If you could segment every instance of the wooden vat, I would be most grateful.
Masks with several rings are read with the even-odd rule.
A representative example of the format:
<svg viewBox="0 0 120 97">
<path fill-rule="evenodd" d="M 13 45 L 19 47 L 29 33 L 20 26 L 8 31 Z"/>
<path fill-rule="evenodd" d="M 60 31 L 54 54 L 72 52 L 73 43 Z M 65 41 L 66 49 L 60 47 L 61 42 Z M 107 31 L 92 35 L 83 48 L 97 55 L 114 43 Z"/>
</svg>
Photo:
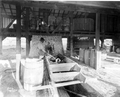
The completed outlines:
<svg viewBox="0 0 120 97">
<path fill-rule="evenodd" d="M 95 50 L 91 49 L 93 50 L 90 50 L 90 67 L 95 68 L 95 61 L 96 57 L 95 56 Z"/>
<path fill-rule="evenodd" d="M 54 89 L 57 90 L 59 97 L 70 97 L 68 93 L 65 89 L 64 87 L 67 86 L 72 85 L 79 84 L 83 82 L 85 82 L 86 78 L 80 73 L 81 69 L 78 65 L 78 64 L 74 62 L 74 61 L 69 58 L 66 57 L 66 62 L 68 63 L 63 63 L 55 64 L 57 63 L 52 64 L 54 63 L 49 64 L 47 68 L 46 66 L 45 68 L 45 63 L 44 61 L 44 66 L 41 68 L 44 68 L 44 71 L 47 71 L 49 67 L 50 73 L 49 71 L 44 73 L 43 74 L 43 79 L 45 82 L 44 84 L 42 81 L 42 85 L 40 84 L 41 82 L 40 80 L 39 83 L 28 83 L 28 81 L 29 80 L 24 80 L 24 88 L 28 91 L 24 91 L 29 93 L 27 93 L 27 95 L 31 94 L 28 92 L 32 91 L 37 91 L 36 93 L 36 97 L 57 97 L 54 94 Z M 28 72 L 28 68 L 24 68 L 25 69 L 24 72 L 24 76 L 29 73 L 26 73 L 26 69 L 27 69 Z M 39 77 L 37 76 L 33 79 L 39 79 Z M 35 69 L 36 69 L 33 64 L 34 63 L 29 63 L 32 64 Z M 49 79 L 49 78 L 50 76 L 51 81 L 47 79 Z M 48 83 L 50 82 L 54 83 L 52 84 Z M 25 93 L 20 93 L 23 94 L 25 95 Z M 31 73 L 33 74 L 33 70 Z M 37 86 L 34 85 L 36 84 Z M 25 79 L 25 77 L 23 78 Z M 40 68 L 39 69 L 40 71 Z M 30 76 L 30 73 L 29 74 Z M 48 80 L 45 80 L 46 79 Z"/>
<path fill-rule="evenodd" d="M 89 66 L 90 64 L 90 54 L 89 50 L 85 50 L 84 57 L 84 63 Z"/>
<path fill-rule="evenodd" d="M 26 59 L 25 65 L 24 68 L 24 78 L 23 76 L 24 84 L 24 89 L 28 91 L 30 91 L 33 86 L 37 85 L 41 85 L 42 84 L 43 74 L 43 68 L 44 70 L 43 65 L 43 60 L 39 61 L 37 60 L 39 59 Z"/>
<path fill-rule="evenodd" d="M 82 62 L 84 62 L 84 52 L 85 50 L 81 48 L 79 50 L 79 60 Z"/>
</svg>

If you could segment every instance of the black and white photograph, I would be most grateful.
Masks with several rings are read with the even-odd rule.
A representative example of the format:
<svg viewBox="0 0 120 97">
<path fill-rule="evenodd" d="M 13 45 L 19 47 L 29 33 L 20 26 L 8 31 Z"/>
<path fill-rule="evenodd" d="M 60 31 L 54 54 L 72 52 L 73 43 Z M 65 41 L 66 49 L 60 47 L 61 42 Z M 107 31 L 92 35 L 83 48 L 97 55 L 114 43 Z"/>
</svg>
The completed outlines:
<svg viewBox="0 0 120 97">
<path fill-rule="evenodd" d="M 42 0 L 0 0 L 0 97 L 120 97 L 120 1 L 115 0 L 111 1 L 103 0 Z"/>
</svg>

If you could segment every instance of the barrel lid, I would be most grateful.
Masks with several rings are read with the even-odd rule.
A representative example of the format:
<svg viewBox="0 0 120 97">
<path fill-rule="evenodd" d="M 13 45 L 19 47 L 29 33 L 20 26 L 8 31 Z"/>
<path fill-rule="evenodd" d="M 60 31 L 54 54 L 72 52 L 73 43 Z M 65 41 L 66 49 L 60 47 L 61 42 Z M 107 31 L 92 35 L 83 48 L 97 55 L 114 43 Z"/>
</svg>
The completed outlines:
<svg viewBox="0 0 120 97">
<path fill-rule="evenodd" d="M 25 67 L 28 68 L 33 68 L 31 69 L 36 68 L 38 68 L 42 66 L 43 64 L 43 59 L 39 60 L 38 58 L 34 58 L 30 59 L 31 58 L 26 58 L 25 63 Z"/>
</svg>

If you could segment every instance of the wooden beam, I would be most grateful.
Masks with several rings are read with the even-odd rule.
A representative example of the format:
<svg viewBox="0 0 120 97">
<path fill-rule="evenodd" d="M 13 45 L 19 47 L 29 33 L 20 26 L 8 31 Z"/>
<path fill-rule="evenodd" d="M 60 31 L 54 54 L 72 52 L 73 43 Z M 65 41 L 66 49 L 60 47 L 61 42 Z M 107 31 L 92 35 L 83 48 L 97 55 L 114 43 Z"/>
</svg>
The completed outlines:
<svg viewBox="0 0 120 97">
<path fill-rule="evenodd" d="M 46 32 L 49 33 L 48 20 L 49 12 L 48 14 L 49 11 L 48 10 L 44 10 L 44 19 L 46 28 Z"/>
<path fill-rule="evenodd" d="M 21 54 L 21 7 L 20 6 L 16 6 L 16 11 L 17 9 L 16 13 L 17 17 L 17 31 L 16 29 L 17 33 L 16 32 L 17 39 L 17 43 L 16 41 L 17 45 L 16 43 L 17 47 L 16 50 L 17 48 L 17 53 L 20 54 Z"/>
<path fill-rule="evenodd" d="M 30 38 L 28 34 L 26 37 L 26 57 L 30 56 L 29 55 L 30 49 Z"/>
<path fill-rule="evenodd" d="M 16 80 L 19 84 L 20 80 L 20 73 L 19 75 L 20 72 L 19 71 L 21 59 L 21 6 L 17 5 L 16 8 L 17 22 L 16 36 Z"/>
<path fill-rule="evenodd" d="M 0 55 L 2 55 L 2 35 L 0 35 Z"/>
<path fill-rule="evenodd" d="M 12 9 L 10 3 L 9 5 L 9 6 L 11 13 L 12 17 L 13 15 Z"/>
<path fill-rule="evenodd" d="M 45 4 L 39 3 L 37 1 L 35 2 L 34 2 L 30 3 L 32 2 L 22 1 L 15 1 L 17 2 L 13 1 L 14 2 L 6 1 L 1 1 L 4 3 L 18 5 L 19 4 L 24 7 L 36 7 L 44 9 L 55 9 L 59 10 L 57 9 L 62 10 L 74 11 L 87 12 L 96 13 L 97 12 L 107 14 L 117 14 L 120 12 L 118 11 L 114 11 L 117 9 L 112 8 L 114 9 L 109 8 L 105 8 L 93 6 L 87 6 L 83 4 L 79 5 L 75 4 L 68 5 L 70 4 L 58 3 L 54 4 L 54 3 L 49 4 Z"/>
<path fill-rule="evenodd" d="M 100 49 L 99 45 L 100 33 L 100 14 L 98 13 L 96 13 L 96 34 L 95 32 L 96 40 L 96 61 L 95 68 L 97 71 L 100 67 L 101 69 L 101 51 L 99 51 Z"/>
<path fill-rule="evenodd" d="M 7 14 L 4 4 L 2 2 L 2 6 L 6 15 L 7 15 Z"/>
<path fill-rule="evenodd" d="M 73 17 L 70 17 L 70 36 L 71 34 L 70 39 L 70 56 L 74 55 L 73 54 Z"/>
<path fill-rule="evenodd" d="M 58 17 L 59 17 L 60 11 L 59 9 L 58 13 Z"/>
<path fill-rule="evenodd" d="M 77 17 L 78 13 L 78 10 L 77 12 L 74 17 Z"/>
<path fill-rule="evenodd" d="M 8 15 L 2 15 L 2 16 L 7 18 L 16 19 L 16 16 Z"/>
<path fill-rule="evenodd" d="M 26 24 L 25 27 L 26 25 L 25 29 L 26 27 L 25 31 L 27 32 L 26 37 L 26 57 L 30 56 L 29 55 L 30 47 L 30 43 L 29 30 L 29 18 L 30 12 L 29 8 L 26 8 L 26 14 L 25 18 L 26 22 L 25 20 Z"/>
<path fill-rule="evenodd" d="M 55 84 L 55 87 L 58 87 L 56 88 L 61 87 L 72 85 L 83 83 L 83 82 L 76 80 L 74 81 L 70 81 L 66 82 L 62 83 L 64 82 Z M 46 85 L 44 86 L 40 86 L 32 87 L 32 89 L 33 91 L 38 90 L 49 89 L 53 87 L 50 85 Z"/>
<path fill-rule="evenodd" d="M 71 1 L 73 2 L 69 1 L 65 2 L 67 1 L 63 2 L 63 3 L 68 4 L 75 4 L 81 6 L 79 5 L 90 6 L 104 8 L 111 8 L 109 9 L 115 8 L 116 10 L 116 6 L 113 6 L 115 5 L 110 3 L 112 2 L 105 1 L 107 2 L 96 1 L 98 2 L 94 1 L 93 2 L 89 1 Z M 113 1 L 112 3 L 114 3 Z"/>
<path fill-rule="evenodd" d="M 46 61 L 45 67 L 46 65 L 46 70 L 48 71 L 50 78 L 52 89 L 51 93 L 52 92 L 53 93 L 53 97 L 59 97 L 58 91 L 56 87 L 55 88 L 55 83 L 53 78 L 53 74 L 51 70 L 50 69 L 50 65 L 49 61 L 47 57 L 45 57 L 45 63 Z"/>
<path fill-rule="evenodd" d="M 24 10 L 25 12 L 26 7 L 23 7 L 21 11 L 21 14 L 23 14 Z"/>
<path fill-rule="evenodd" d="M 64 16 L 65 10 L 64 10 L 62 14 L 62 18 Z"/>
<path fill-rule="evenodd" d="M 2 18 L 2 14 L 1 16 L 2 10 L 2 8 L 0 8 L 0 22 L 1 20 L 0 25 L 0 33 L 2 33 L 2 21 L 3 21 Z M 0 56 L 2 53 L 2 34 L 0 36 Z M 1 4 L 1 0 L 0 2 Z"/>
<path fill-rule="evenodd" d="M 96 13 L 96 30 L 95 34 L 96 38 L 96 49 L 98 52 L 100 48 L 99 45 L 100 33 L 100 14 L 98 13 Z"/>
<path fill-rule="evenodd" d="M 57 36 L 70 37 L 71 35 L 69 31 L 65 32 L 67 31 L 60 31 L 60 33 L 51 34 L 53 32 L 48 33 L 50 34 L 47 33 L 44 32 L 46 31 L 41 31 L 41 32 L 40 34 L 38 30 L 30 30 L 29 32 L 29 36 L 34 35 L 40 35 L 53 36 Z M 88 37 L 95 37 L 95 32 L 90 32 L 92 33 L 81 31 L 73 31 L 74 35 L 73 33 L 73 37 L 79 36 L 83 37 L 81 36 Z M 3 35 L 11 37 L 12 35 L 13 37 L 16 36 L 16 31 L 15 30 L 10 28 L 11 29 L 9 29 L 4 33 L 3 34 Z M 106 39 L 107 38 L 112 38 L 114 35 L 114 33 L 112 34 L 108 32 L 105 32 L 108 34 L 105 34 Z M 21 33 L 22 37 L 26 37 L 27 32 L 23 31 Z M 104 36 L 101 32 L 100 35 L 100 37 L 104 37 Z M 4 29 L 5 28 L 2 28 L 2 32 Z M 0 35 L 2 35 L 1 32 Z"/>
</svg>

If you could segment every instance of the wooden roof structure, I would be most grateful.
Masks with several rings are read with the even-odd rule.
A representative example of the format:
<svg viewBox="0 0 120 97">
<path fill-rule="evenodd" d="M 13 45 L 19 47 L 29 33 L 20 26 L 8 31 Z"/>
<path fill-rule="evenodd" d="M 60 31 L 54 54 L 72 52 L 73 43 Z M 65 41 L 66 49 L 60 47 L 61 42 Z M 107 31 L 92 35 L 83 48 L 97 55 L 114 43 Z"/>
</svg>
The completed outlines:
<svg viewBox="0 0 120 97">
<path fill-rule="evenodd" d="M 9 28 L 14 21 L 17 17 L 16 12 L 16 7 L 17 5 L 21 6 L 21 15 L 27 14 L 26 13 L 26 8 L 29 8 L 29 13 L 35 16 L 35 17 L 39 17 L 41 12 L 45 11 L 43 12 L 47 13 L 47 17 L 52 14 L 53 15 L 57 17 L 64 17 L 65 20 L 66 18 L 66 17 L 79 18 L 85 18 L 83 17 L 91 18 L 95 19 L 96 16 L 94 15 L 97 13 L 99 13 L 103 15 L 107 15 L 107 17 L 111 16 L 114 20 L 117 17 L 119 17 L 120 11 L 120 2 L 116 1 L 81 1 L 45 1 L 23 0 L 2 0 L 0 4 L 1 12 L 2 17 L 5 17 L 11 19 L 9 23 L 8 24 L 7 28 Z M 74 31 L 74 36 L 80 36 L 78 35 L 87 36 L 94 36 L 95 30 L 93 31 L 88 32 L 86 31 Z M 8 30 L 4 31 L 5 29 L 3 28 L 2 32 L 4 32 L 3 35 L 15 36 L 15 30 L 11 29 L 6 29 Z M 70 36 L 70 32 L 60 31 L 62 32 L 57 33 L 57 28 L 56 26 L 56 30 L 51 32 L 50 34 L 48 33 L 46 34 L 53 35 L 52 32 L 56 32 L 56 35 L 69 36 Z M 35 33 L 37 32 L 36 30 L 32 31 L 29 30 L 29 32 L 35 32 L 33 33 L 29 33 L 29 35 L 35 34 L 39 34 L 41 33 Z M 104 33 L 108 35 L 112 34 L 114 33 Z M 40 34 L 46 33 L 47 31 L 42 31 L 44 32 Z M 25 33 L 22 33 L 23 37 Z M 26 31 L 21 31 L 24 32 Z M 101 35 L 103 34 L 102 32 Z M 118 36 L 118 33 L 117 34 Z"/>
</svg>

